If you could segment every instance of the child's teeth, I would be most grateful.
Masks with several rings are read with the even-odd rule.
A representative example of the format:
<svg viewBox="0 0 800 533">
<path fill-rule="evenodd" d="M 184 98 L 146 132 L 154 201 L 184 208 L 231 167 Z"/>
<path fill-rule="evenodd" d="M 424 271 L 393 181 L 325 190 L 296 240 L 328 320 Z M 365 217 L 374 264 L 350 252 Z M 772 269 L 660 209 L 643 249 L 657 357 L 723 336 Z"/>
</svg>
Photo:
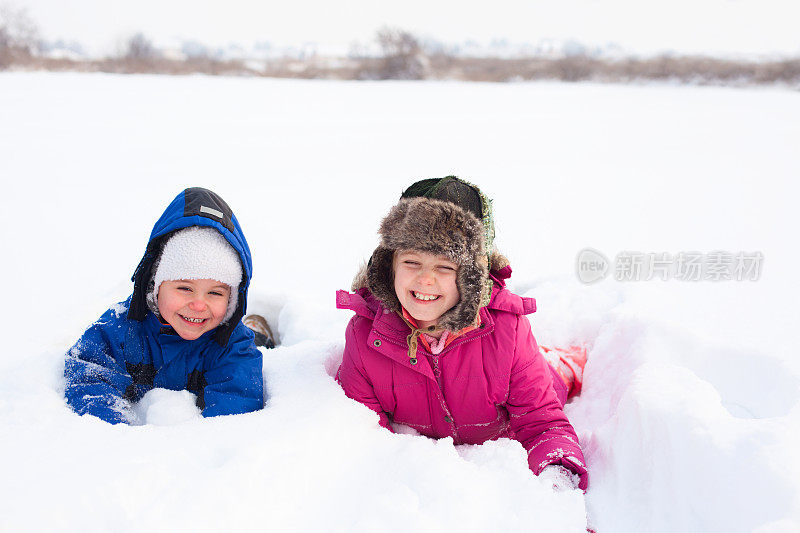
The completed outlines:
<svg viewBox="0 0 800 533">
<path fill-rule="evenodd" d="M 438 296 L 432 295 L 422 295 L 424 294 L 414 292 L 415 299 L 416 298 L 425 301 L 429 301 L 438 298 Z"/>
<path fill-rule="evenodd" d="M 184 317 L 186 320 L 191 322 L 198 323 L 203 321 L 203 319 L 198 318 L 194 318 Z"/>
</svg>

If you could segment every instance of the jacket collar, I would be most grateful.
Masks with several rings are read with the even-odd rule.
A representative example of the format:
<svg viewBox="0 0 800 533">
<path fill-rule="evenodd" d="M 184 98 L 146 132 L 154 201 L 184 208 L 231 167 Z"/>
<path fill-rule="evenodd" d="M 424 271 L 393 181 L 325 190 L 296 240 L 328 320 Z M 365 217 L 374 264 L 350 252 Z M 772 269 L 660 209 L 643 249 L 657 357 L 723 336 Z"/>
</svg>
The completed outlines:
<svg viewBox="0 0 800 533">
<path fill-rule="evenodd" d="M 353 311 L 358 315 L 372 320 L 375 316 L 380 303 L 366 288 L 361 288 L 354 293 L 350 293 L 344 290 L 338 290 L 336 294 L 336 307 L 339 309 L 348 309 Z"/>
<path fill-rule="evenodd" d="M 508 312 L 520 315 L 525 315 L 533 313 L 537 310 L 536 301 L 534 298 L 526 297 L 522 297 L 511 292 L 504 288 L 500 289 L 496 284 L 488 308 L 496 310 Z"/>
<path fill-rule="evenodd" d="M 339 290 L 336 297 L 337 308 L 350 310 L 372 321 L 372 327 L 367 339 L 369 347 L 378 351 L 398 363 L 435 380 L 435 377 L 426 357 L 421 354 L 430 355 L 423 345 L 417 345 L 416 364 L 412 364 L 409 356 L 408 343 L 412 330 L 398 314 L 388 309 L 364 287 L 355 293 Z M 480 309 L 481 326 L 464 334 L 448 345 L 440 355 L 442 356 L 461 345 L 491 333 L 494 329 L 495 323 L 490 310 L 512 313 L 522 315 L 533 313 L 536 309 L 535 299 L 517 296 L 496 282 L 489 305 Z"/>
<path fill-rule="evenodd" d="M 338 290 L 336 294 L 336 306 L 340 309 L 348 309 L 354 311 L 356 314 L 372 320 L 376 323 L 392 323 L 388 328 L 403 332 L 409 328 L 397 315 L 387 308 L 365 288 L 360 288 L 354 294 L 343 290 Z M 537 309 L 535 298 L 519 296 L 505 289 L 504 284 L 495 283 L 489 304 L 480 310 L 481 323 L 489 314 L 486 309 L 502 311 L 522 315 L 534 313 Z M 384 318 L 385 315 L 395 316 L 393 318 Z"/>
</svg>

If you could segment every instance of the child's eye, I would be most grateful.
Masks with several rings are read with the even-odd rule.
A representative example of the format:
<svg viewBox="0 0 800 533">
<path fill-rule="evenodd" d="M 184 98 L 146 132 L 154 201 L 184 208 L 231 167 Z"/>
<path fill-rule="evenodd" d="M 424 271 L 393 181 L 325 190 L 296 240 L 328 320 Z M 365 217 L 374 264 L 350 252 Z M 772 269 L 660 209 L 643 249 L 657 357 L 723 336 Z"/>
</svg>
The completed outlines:
<svg viewBox="0 0 800 533">
<path fill-rule="evenodd" d="M 218 291 L 211 291 L 209 294 L 216 296 L 224 296 L 224 294 L 222 292 Z"/>
<path fill-rule="evenodd" d="M 179 285 L 178 290 L 184 291 L 191 292 L 191 287 L 185 286 L 180 286 Z"/>
<path fill-rule="evenodd" d="M 445 271 L 454 272 L 456 271 L 456 269 L 450 266 L 446 265 L 440 265 L 438 268 L 441 270 Z"/>
<path fill-rule="evenodd" d="M 404 260 L 403 263 L 410 266 L 418 266 L 420 263 L 416 261 L 408 260 Z"/>
</svg>

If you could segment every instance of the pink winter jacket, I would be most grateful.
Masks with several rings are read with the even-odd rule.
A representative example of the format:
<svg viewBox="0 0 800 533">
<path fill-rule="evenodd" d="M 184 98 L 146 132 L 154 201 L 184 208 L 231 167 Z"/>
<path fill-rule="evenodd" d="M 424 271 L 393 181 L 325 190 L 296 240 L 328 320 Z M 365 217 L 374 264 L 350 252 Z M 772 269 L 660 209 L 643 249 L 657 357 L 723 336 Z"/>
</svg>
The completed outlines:
<svg viewBox="0 0 800 533">
<path fill-rule="evenodd" d="M 411 329 L 397 314 L 388 310 L 364 287 L 353 294 L 343 291 L 337 291 L 337 308 L 352 309 L 356 314 L 348 324 L 343 361 L 337 373 L 337 379 L 347 396 L 360 402 L 378 413 L 381 425 L 391 430 L 390 421 L 408 426 L 431 438 L 452 437 L 455 444 L 477 444 L 502 437 L 517 439 L 527 451 L 529 468 L 537 475 L 549 464 L 562 465 L 580 476 L 580 489 L 588 486 L 588 474 L 575 431 L 567 419 L 554 390 L 550 368 L 540 353 L 525 315 L 536 311 L 535 299 L 519 297 L 505 289 L 503 280 L 496 278 L 490 304 L 480 310 L 481 326 L 457 338 L 438 355 L 429 353 L 422 343 L 418 344 L 416 365 L 410 361 L 407 342 Z"/>
</svg>

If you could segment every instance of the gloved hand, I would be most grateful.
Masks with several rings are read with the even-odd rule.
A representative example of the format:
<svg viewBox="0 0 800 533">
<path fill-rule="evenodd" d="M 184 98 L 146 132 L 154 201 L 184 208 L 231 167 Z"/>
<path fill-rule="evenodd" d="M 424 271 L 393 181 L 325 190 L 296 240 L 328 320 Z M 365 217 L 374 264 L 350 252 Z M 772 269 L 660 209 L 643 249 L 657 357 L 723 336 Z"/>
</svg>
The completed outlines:
<svg viewBox="0 0 800 533">
<path fill-rule="evenodd" d="M 580 477 L 561 465 L 549 465 L 540 472 L 539 476 L 544 480 L 552 483 L 553 490 L 558 492 L 577 489 L 579 485 Z"/>
</svg>

